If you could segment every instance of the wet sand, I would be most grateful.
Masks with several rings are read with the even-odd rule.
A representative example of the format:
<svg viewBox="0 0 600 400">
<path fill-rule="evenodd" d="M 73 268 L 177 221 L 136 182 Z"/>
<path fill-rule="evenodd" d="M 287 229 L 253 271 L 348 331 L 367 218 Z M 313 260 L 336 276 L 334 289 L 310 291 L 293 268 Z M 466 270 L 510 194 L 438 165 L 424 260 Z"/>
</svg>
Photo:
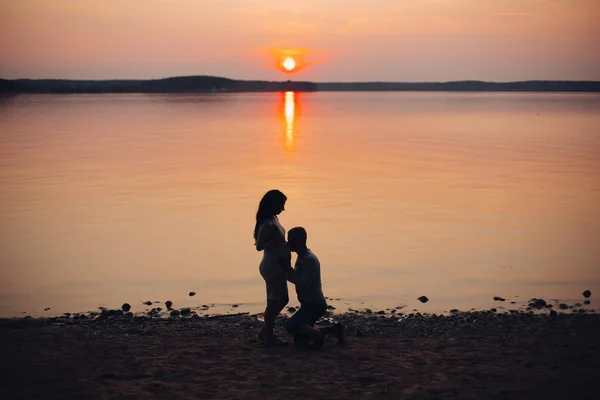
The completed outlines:
<svg viewBox="0 0 600 400">
<path fill-rule="evenodd" d="M 261 324 L 255 315 L 177 318 L 117 317 L 100 318 L 0 319 L 1 367 L 0 381 L 4 399 L 31 398 L 59 399 L 64 398 L 105 399 L 116 398 L 225 399 L 282 399 L 299 398 L 322 399 L 438 399 L 449 398 L 472 399 L 593 399 L 600 393 L 600 314 L 571 314 L 541 315 L 526 313 L 499 314 L 488 312 L 456 313 L 450 316 L 345 314 L 332 317 L 348 326 L 348 344 L 336 345 L 332 339 L 321 351 L 313 352 L 292 347 L 263 348 L 253 338 Z M 281 330 L 282 318 L 277 322 L 281 336 L 287 336 Z"/>
</svg>

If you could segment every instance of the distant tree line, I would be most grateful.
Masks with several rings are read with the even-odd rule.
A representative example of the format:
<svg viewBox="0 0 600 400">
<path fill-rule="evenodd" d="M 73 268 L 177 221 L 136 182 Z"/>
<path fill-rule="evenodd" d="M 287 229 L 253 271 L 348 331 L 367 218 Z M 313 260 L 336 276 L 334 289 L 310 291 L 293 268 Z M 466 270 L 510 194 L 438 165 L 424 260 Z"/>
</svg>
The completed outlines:
<svg viewBox="0 0 600 400">
<path fill-rule="evenodd" d="M 493 82 L 475 81 L 455 81 L 453 82 L 427 82 L 413 83 L 391 82 L 354 82 L 342 83 L 338 82 L 328 83 L 318 83 L 317 88 L 321 91 L 485 91 L 502 91 L 511 92 L 518 91 L 541 92 L 600 92 L 600 82 L 596 81 L 528 81 L 497 83 Z"/>
<path fill-rule="evenodd" d="M 26 79 L 8 80 L 0 79 L 0 92 L 9 93 L 195 93 L 218 92 L 270 92 L 291 90 L 296 91 L 317 91 L 316 84 L 309 82 L 293 82 L 289 81 L 283 82 L 231 80 L 226 78 L 208 76 L 192 76 L 188 77 L 176 77 L 153 80 L 65 80 L 43 79 Z"/>
<path fill-rule="evenodd" d="M 542 92 L 600 92 L 600 81 L 529 81 L 500 83 L 476 81 L 436 82 L 411 83 L 407 82 L 342 82 L 320 83 L 286 81 L 280 82 L 235 80 L 226 78 L 209 76 L 190 76 L 188 77 L 176 77 L 153 80 L 67 80 L 45 79 L 24 79 L 10 80 L 0 79 L 0 93 L 199 93 L 222 92 L 269 92 L 292 91 L 306 92 L 315 91 L 505 91 L 512 92 L 519 91 Z"/>
</svg>

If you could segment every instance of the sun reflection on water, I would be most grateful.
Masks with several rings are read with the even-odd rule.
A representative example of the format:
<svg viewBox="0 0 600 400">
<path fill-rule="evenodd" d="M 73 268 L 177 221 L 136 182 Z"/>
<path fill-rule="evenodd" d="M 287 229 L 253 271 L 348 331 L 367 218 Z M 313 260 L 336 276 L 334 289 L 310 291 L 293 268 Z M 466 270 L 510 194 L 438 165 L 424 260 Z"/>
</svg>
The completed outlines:
<svg viewBox="0 0 600 400">
<path fill-rule="evenodd" d="M 284 113 L 285 120 L 284 143 L 284 147 L 285 155 L 288 156 L 295 151 L 296 139 L 296 127 L 295 123 L 296 115 L 296 94 L 292 91 L 285 92 Z"/>
</svg>

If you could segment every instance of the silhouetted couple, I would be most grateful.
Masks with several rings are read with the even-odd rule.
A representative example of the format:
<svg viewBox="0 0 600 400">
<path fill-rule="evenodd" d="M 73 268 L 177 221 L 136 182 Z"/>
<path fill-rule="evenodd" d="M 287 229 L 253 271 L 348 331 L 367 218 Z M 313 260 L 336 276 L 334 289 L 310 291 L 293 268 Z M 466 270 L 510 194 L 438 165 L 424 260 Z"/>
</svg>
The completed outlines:
<svg viewBox="0 0 600 400">
<path fill-rule="evenodd" d="M 286 330 L 294 336 L 294 343 L 315 350 L 321 348 L 327 335 L 336 335 L 339 344 L 344 342 L 344 327 L 340 324 L 334 324 L 316 329 L 315 324 L 326 313 L 327 305 L 322 290 L 320 264 L 316 255 L 307 248 L 307 234 L 305 228 L 297 227 L 290 229 L 286 242 L 285 231 L 279 221 L 278 216 L 285 208 L 286 196 L 278 190 L 271 190 L 264 195 L 260 202 L 256 217 L 256 223 L 254 231 L 255 246 L 258 251 L 264 251 L 260 266 L 260 273 L 266 284 L 267 304 L 264 315 L 264 327 L 258 332 L 258 339 L 268 346 L 288 344 L 276 336 L 273 331 L 275 319 L 289 302 L 287 281 L 294 283 L 301 308 L 287 321 Z M 295 267 L 291 267 L 291 252 L 298 253 Z"/>
</svg>

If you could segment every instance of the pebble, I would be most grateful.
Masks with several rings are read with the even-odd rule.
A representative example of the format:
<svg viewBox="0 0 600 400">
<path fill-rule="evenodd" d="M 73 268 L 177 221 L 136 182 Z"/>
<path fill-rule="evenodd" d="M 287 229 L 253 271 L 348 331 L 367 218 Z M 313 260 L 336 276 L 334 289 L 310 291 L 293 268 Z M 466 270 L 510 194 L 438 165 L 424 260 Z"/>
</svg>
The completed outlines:
<svg viewBox="0 0 600 400">
<path fill-rule="evenodd" d="M 503 302 L 507 299 L 498 296 L 494 296 L 493 299 L 494 301 L 498 301 Z"/>
<path fill-rule="evenodd" d="M 455 314 L 453 313 L 459 313 L 459 310 L 457 309 L 453 309 L 449 311 L 451 312 L 449 313 L 451 313 Z"/>
<path fill-rule="evenodd" d="M 180 312 L 182 316 L 183 315 L 189 315 L 191 313 L 191 309 L 188 307 L 184 307 L 186 308 L 182 308 Z"/>
<path fill-rule="evenodd" d="M 587 305 L 591 304 L 590 300 L 586 300 L 585 299 L 584 304 Z"/>
<path fill-rule="evenodd" d="M 178 310 L 173 310 L 170 312 L 170 316 L 172 317 L 176 317 L 180 316 L 180 311 Z"/>
<path fill-rule="evenodd" d="M 232 308 L 236 308 L 240 306 L 238 304 L 234 304 L 233 303 Z"/>
<path fill-rule="evenodd" d="M 131 307 L 131 305 L 127 303 L 124 303 L 121 308 L 122 308 L 123 311 L 128 312 L 130 311 Z"/>
<path fill-rule="evenodd" d="M 171 301 L 167 301 L 166 300 L 165 305 L 168 310 L 170 310 L 173 304 Z"/>
<path fill-rule="evenodd" d="M 148 306 L 151 306 L 152 304 L 152 302 L 151 301 L 147 301 L 142 304 L 144 304 Z"/>
<path fill-rule="evenodd" d="M 424 296 L 420 296 L 418 299 L 419 301 L 423 303 L 427 303 L 429 301 L 428 297 L 427 297 L 423 295 Z"/>
<path fill-rule="evenodd" d="M 52 309 L 50 308 L 45 308 L 44 311 L 48 311 Z"/>
<path fill-rule="evenodd" d="M 190 297 L 195 296 L 196 293 L 194 292 L 189 292 L 189 295 Z"/>
<path fill-rule="evenodd" d="M 533 308 L 542 308 L 547 307 L 547 304 L 545 300 L 541 299 L 534 298 L 530 300 L 529 306 Z"/>
<path fill-rule="evenodd" d="M 561 303 L 559 306 L 560 309 L 565 310 L 569 308 L 569 306 L 567 304 Z"/>
<path fill-rule="evenodd" d="M 296 311 L 297 310 L 293 307 L 288 307 L 287 311 L 290 313 L 295 313 Z"/>
<path fill-rule="evenodd" d="M 582 293 L 585 298 L 590 298 L 591 296 L 591 292 L 590 290 L 586 290 Z"/>
</svg>

